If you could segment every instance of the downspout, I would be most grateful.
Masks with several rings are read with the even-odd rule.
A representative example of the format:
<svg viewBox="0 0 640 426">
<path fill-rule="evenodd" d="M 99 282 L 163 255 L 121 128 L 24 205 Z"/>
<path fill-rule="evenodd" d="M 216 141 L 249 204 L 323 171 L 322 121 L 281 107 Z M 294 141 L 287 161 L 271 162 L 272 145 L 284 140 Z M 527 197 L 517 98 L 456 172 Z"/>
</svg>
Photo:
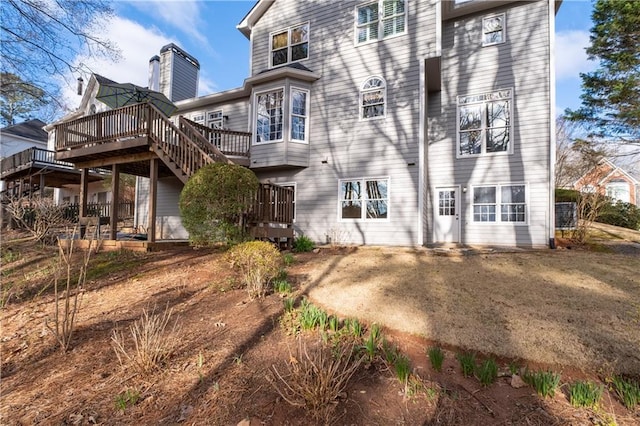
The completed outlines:
<svg viewBox="0 0 640 426">
<path fill-rule="evenodd" d="M 549 235 L 549 246 L 552 250 L 556 248 L 555 241 L 555 174 L 556 152 L 556 94 L 555 57 L 555 0 L 548 0 L 549 26 L 549 100 L 550 107 L 549 124 L 549 181 L 548 185 L 549 189 L 549 207 L 548 211 Z"/>
</svg>

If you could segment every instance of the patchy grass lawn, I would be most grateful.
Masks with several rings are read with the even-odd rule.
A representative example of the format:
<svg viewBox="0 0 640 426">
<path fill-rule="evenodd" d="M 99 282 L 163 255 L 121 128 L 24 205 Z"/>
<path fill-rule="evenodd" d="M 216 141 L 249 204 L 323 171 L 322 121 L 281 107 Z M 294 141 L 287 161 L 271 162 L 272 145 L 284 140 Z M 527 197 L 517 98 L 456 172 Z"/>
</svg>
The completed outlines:
<svg viewBox="0 0 640 426">
<path fill-rule="evenodd" d="M 607 381 L 619 372 L 640 380 L 640 305 L 639 258 L 632 255 L 569 250 L 474 254 L 467 256 L 438 256 L 434 251 L 390 248 L 322 248 L 319 253 L 297 254 L 287 273 L 295 293 L 287 296 L 272 294 L 261 300 L 251 300 L 218 251 L 185 249 L 143 254 L 126 252 L 98 253 L 92 259 L 70 352 L 62 354 L 43 322 L 53 314 L 52 284 L 56 250 L 25 244 L 9 248 L 4 244 L 1 269 L 3 290 L 0 416 L 1 424 L 234 424 L 248 418 L 258 425 L 307 425 L 316 422 L 304 408 L 288 405 L 268 379 L 275 365 L 283 375 L 301 363 L 291 321 L 297 314 L 285 314 L 283 301 L 293 296 L 298 307 L 303 296 L 342 319 L 359 318 L 364 330 L 361 345 L 365 346 L 373 321 L 381 325 L 387 351 L 380 342 L 371 361 L 364 362 L 332 406 L 332 421 L 341 424 L 506 424 L 541 425 L 566 424 L 638 424 L 640 409 L 628 410 L 621 405 Z M 114 329 L 125 330 L 148 309 L 173 309 L 172 321 L 178 322 L 177 346 L 160 369 L 145 374 L 121 367 L 110 341 Z M 525 366 L 562 373 L 561 383 L 587 379 L 607 386 L 601 404 L 597 409 L 573 408 L 569 402 L 565 386 L 549 398 L 537 397 L 531 387 L 512 384 L 512 373 Z M 485 387 L 474 377 L 464 378 L 455 355 L 467 351 L 475 352 L 479 362 L 493 355 L 499 364 L 496 382 Z M 401 384 L 397 378 L 398 369 L 387 352 L 397 346 L 409 362 L 410 380 Z M 441 371 L 433 369 L 426 352 L 435 345 L 443 348 L 444 359 Z M 312 346 L 321 337 L 317 330 L 298 333 Z M 325 340 L 334 341 L 335 332 L 324 331 Z"/>
</svg>

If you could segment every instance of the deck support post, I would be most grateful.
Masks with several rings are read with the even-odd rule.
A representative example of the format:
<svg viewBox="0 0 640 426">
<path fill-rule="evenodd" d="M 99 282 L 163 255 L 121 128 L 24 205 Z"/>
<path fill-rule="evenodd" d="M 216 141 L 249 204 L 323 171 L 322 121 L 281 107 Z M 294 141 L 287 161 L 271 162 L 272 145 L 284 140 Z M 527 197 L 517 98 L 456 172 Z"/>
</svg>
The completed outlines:
<svg viewBox="0 0 640 426">
<path fill-rule="evenodd" d="M 112 196 L 111 200 L 110 229 L 110 240 L 117 240 L 117 228 L 118 218 L 119 196 L 120 164 L 112 164 L 112 177 L 111 192 Z"/>
<path fill-rule="evenodd" d="M 159 160 L 157 157 L 150 160 L 150 177 L 149 200 L 148 218 L 147 241 L 153 244 L 156 240 L 156 218 L 157 196 L 157 188 Z"/>
<path fill-rule="evenodd" d="M 39 179 L 40 177 L 39 186 L 39 192 L 41 200 L 43 197 L 44 199 L 45 180 L 45 176 L 44 173 L 40 173 Z"/>
<path fill-rule="evenodd" d="M 81 171 L 80 194 L 79 205 L 80 239 L 84 238 L 86 231 L 86 224 L 85 219 L 87 215 L 87 209 L 88 187 L 88 175 L 89 169 L 83 168 Z"/>
</svg>

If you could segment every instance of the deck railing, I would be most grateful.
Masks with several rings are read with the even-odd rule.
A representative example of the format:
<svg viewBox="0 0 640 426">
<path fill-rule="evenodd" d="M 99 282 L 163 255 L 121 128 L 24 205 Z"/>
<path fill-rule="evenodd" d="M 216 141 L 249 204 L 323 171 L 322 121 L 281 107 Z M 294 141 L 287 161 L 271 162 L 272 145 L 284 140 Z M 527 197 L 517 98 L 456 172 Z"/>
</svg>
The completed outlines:
<svg viewBox="0 0 640 426">
<path fill-rule="evenodd" d="M 226 161 L 226 159 L 214 157 L 210 157 L 208 153 L 204 151 L 183 132 L 166 118 L 164 114 L 152 105 L 148 105 L 149 129 L 149 137 L 160 151 L 169 157 L 181 170 L 187 177 L 191 176 L 202 167 L 215 161 Z"/>
<path fill-rule="evenodd" d="M 74 165 L 71 163 L 55 160 L 55 151 L 50 151 L 40 148 L 32 147 L 3 159 L 0 163 L 0 176 L 8 175 L 26 166 L 30 166 L 34 163 L 38 163 L 46 165 L 54 165 L 57 167 L 69 169 L 73 169 Z"/>
<path fill-rule="evenodd" d="M 219 162 L 232 162 L 225 157 L 225 155 L 217 147 L 209 142 L 192 124 L 197 124 L 183 117 L 179 117 L 179 128 L 187 137 L 212 158 Z"/>
<path fill-rule="evenodd" d="M 148 128 L 147 121 L 149 108 L 149 104 L 137 104 L 83 117 L 56 125 L 56 150 L 61 150 L 85 147 L 108 142 L 112 142 L 118 139 L 143 136 L 148 135 Z"/>
<path fill-rule="evenodd" d="M 273 223 L 290 224 L 293 222 L 294 210 L 294 193 L 293 189 L 271 184 L 260 184 L 254 203 L 248 214 L 249 223 Z"/>
<path fill-rule="evenodd" d="M 249 157 L 251 138 L 251 133 L 224 129 L 218 129 L 210 128 L 180 116 L 180 122 L 181 128 L 185 122 L 192 127 L 203 136 L 204 139 L 221 151 L 224 155 Z"/>
<path fill-rule="evenodd" d="M 87 203 L 87 217 L 111 217 L 111 203 Z M 119 202 L 118 207 L 118 219 L 126 219 L 133 218 L 134 214 L 134 202 Z M 79 204 L 68 204 L 64 211 L 64 218 L 71 221 L 77 221 L 79 216 L 80 206 Z"/>
</svg>

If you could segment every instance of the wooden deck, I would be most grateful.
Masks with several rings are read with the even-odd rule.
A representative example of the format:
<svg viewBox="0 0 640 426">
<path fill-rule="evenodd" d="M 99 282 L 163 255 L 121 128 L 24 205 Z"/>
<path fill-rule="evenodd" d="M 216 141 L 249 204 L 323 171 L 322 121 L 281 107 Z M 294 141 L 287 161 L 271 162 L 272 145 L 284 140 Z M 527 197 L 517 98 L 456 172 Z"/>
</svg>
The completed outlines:
<svg viewBox="0 0 640 426">
<path fill-rule="evenodd" d="M 85 239 L 81 240 L 73 240 L 74 247 L 83 250 L 91 249 L 99 251 L 109 251 L 128 250 L 140 252 L 146 252 L 168 250 L 180 247 L 185 247 L 189 246 L 189 241 L 184 241 L 170 240 L 153 242 L 128 240 L 92 240 Z M 60 240 L 61 247 L 65 249 L 68 248 L 72 240 Z"/>
<path fill-rule="evenodd" d="M 55 152 L 33 147 L 3 159 L 0 164 L 0 179 L 7 183 L 7 196 L 22 196 L 44 187 L 62 187 L 66 185 L 80 183 L 80 170 L 76 169 L 73 163 L 57 160 Z M 108 170 L 91 169 L 87 175 L 90 182 L 102 180 L 109 175 Z"/>
<path fill-rule="evenodd" d="M 181 117 L 170 120 L 151 104 L 137 104 L 57 124 L 55 128 L 56 136 L 56 158 L 71 163 L 76 167 L 85 170 L 91 167 L 111 167 L 113 185 L 117 185 L 119 172 L 150 178 L 148 230 L 149 242 L 155 242 L 155 224 L 158 178 L 175 175 L 184 184 L 196 172 L 205 165 L 217 162 L 232 163 L 249 166 L 251 133 L 219 129 L 212 129 Z M 247 213 L 249 231 L 258 238 L 266 238 L 279 242 L 283 238 L 291 245 L 293 237 L 293 190 L 269 184 L 261 184 L 253 206 Z M 86 200 L 82 195 L 86 190 L 86 178 L 81 183 L 81 205 L 79 216 L 86 217 Z M 111 217 L 111 226 L 114 230 L 118 217 Z M 111 193 L 118 193 L 118 187 L 114 186 Z M 115 231 L 111 231 L 111 239 L 115 241 Z"/>
</svg>

